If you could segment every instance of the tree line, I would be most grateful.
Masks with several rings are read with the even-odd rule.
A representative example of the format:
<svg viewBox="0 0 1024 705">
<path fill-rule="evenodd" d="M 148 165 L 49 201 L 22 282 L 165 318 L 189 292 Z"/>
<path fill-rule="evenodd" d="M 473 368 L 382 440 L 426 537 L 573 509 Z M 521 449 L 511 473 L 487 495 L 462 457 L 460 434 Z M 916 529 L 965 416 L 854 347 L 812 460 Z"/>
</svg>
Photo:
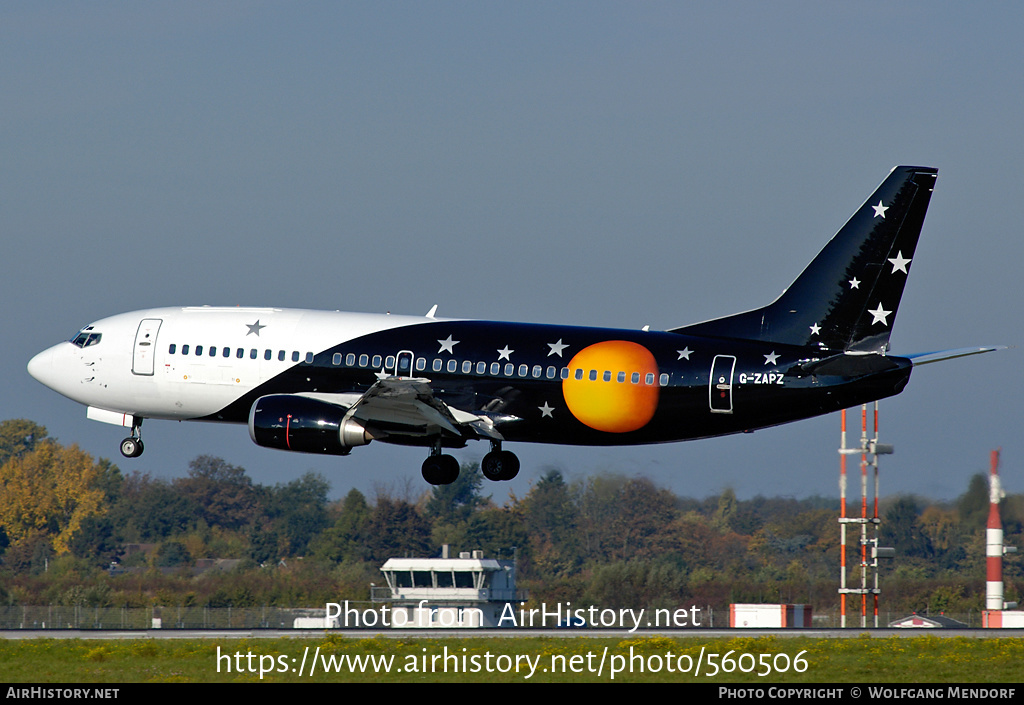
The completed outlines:
<svg viewBox="0 0 1024 705">
<path fill-rule="evenodd" d="M 796 602 L 824 609 L 835 605 L 840 562 L 838 498 L 737 498 L 732 489 L 704 499 L 681 497 L 645 478 L 599 473 L 570 483 L 557 468 L 547 468 L 522 498 L 513 495 L 501 506 L 488 497 L 478 465 L 466 464 L 455 483 L 405 495 L 380 487 L 371 498 L 354 489 L 335 502 L 328 499 L 330 484 L 315 472 L 272 486 L 255 483 L 242 468 L 210 455 L 191 460 L 186 475 L 169 481 L 138 472 L 124 474 L 107 459 L 95 460 L 74 445 L 63 446 L 32 421 L 20 419 L 0 422 L 0 602 L 7 604 L 78 604 L 92 606 L 319 606 L 328 601 L 368 599 L 370 582 L 381 582 L 379 567 L 390 556 L 437 556 L 443 543 L 456 551 L 483 550 L 488 557 L 516 558 L 520 587 L 529 590 L 532 600 L 612 607 L 707 605 L 724 610 L 730 602 Z M 916 496 L 890 497 L 883 501 L 881 545 L 895 547 L 898 557 L 882 569 L 882 595 L 892 610 L 965 612 L 984 608 L 984 528 L 989 509 L 986 476 L 975 474 L 958 500 L 943 503 Z M 1010 495 L 1001 506 L 1007 544 L 1021 544 L 1024 495 Z M 1008 599 L 1016 599 L 1021 559 L 1009 558 L 1003 567 Z M 859 585 L 859 531 L 850 531 L 849 581 Z M 229 570 L 197 571 L 205 559 L 234 559 Z"/>
</svg>

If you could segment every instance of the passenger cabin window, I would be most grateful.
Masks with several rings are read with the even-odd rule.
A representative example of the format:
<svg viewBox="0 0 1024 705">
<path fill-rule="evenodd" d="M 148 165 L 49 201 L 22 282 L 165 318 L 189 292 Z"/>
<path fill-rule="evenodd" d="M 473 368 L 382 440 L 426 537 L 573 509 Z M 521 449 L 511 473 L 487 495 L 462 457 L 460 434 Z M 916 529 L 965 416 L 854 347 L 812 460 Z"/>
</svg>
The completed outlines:
<svg viewBox="0 0 1024 705">
<path fill-rule="evenodd" d="M 350 367 L 354 366 L 356 361 L 356 357 L 354 353 L 347 353 L 345 360 L 345 364 Z"/>
<path fill-rule="evenodd" d="M 172 355 L 175 354 L 176 350 L 176 344 L 170 344 L 169 346 L 168 353 Z"/>
<path fill-rule="evenodd" d="M 433 371 L 438 372 L 442 371 L 443 364 L 443 360 L 439 358 L 435 358 L 433 362 L 432 367 Z"/>
<path fill-rule="evenodd" d="M 266 349 L 264 354 L 264 358 L 267 362 L 268 361 L 272 360 L 272 352 L 270 349 Z"/>
<path fill-rule="evenodd" d="M 217 353 L 217 349 L 216 346 L 210 346 L 209 351 L 209 356 L 211 357 L 215 357 Z"/>
<path fill-rule="evenodd" d="M 278 353 L 278 360 L 281 361 L 285 361 L 286 357 L 286 351 L 282 350 L 281 349 Z"/>
<path fill-rule="evenodd" d="M 297 351 L 293 351 L 292 354 L 291 358 L 292 362 L 298 362 L 299 360 L 299 352 Z"/>
<path fill-rule="evenodd" d="M 199 345 L 195 346 L 195 355 L 198 356 L 202 356 L 203 352 L 203 347 L 202 345 Z"/>
<path fill-rule="evenodd" d="M 230 348 L 226 346 L 225 346 L 222 351 L 222 357 L 227 358 L 231 357 L 230 356 Z"/>
<path fill-rule="evenodd" d="M 255 348 L 250 350 L 250 359 L 255 360 L 256 360 L 258 356 L 258 352 Z"/>
<path fill-rule="evenodd" d="M 361 354 L 358 359 L 358 363 L 360 367 L 365 367 L 368 365 L 369 359 L 367 354 Z"/>
<path fill-rule="evenodd" d="M 307 352 L 305 358 L 305 362 L 308 364 L 312 364 L 314 360 L 314 356 L 312 352 Z"/>
<path fill-rule="evenodd" d="M 242 348 L 237 348 L 236 351 L 236 358 L 239 359 L 243 359 L 244 355 L 244 349 Z"/>
<path fill-rule="evenodd" d="M 187 344 L 183 344 L 182 347 L 182 355 L 188 355 L 189 353 L 189 345 Z"/>
</svg>

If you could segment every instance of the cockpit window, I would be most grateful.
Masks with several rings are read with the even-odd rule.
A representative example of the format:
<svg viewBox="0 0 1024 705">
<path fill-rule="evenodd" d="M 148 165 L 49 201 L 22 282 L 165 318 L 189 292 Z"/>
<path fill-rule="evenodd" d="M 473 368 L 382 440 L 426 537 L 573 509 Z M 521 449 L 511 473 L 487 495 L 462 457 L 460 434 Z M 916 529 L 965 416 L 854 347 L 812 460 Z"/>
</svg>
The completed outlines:
<svg viewBox="0 0 1024 705">
<path fill-rule="evenodd" d="M 84 348 L 98 344 L 103 334 L 93 331 L 91 326 L 79 332 L 70 342 L 80 348 Z"/>
</svg>

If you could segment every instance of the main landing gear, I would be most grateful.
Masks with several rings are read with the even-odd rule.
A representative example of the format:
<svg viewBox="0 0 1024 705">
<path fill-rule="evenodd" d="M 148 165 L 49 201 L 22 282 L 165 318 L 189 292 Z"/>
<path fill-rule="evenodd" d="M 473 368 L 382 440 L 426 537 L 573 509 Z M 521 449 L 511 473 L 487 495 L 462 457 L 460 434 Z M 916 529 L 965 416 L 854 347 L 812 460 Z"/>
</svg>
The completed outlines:
<svg viewBox="0 0 1024 705">
<path fill-rule="evenodd" d="M 453 483 L 458 477 L 460 468 L 457 459 L 450 455 L 442 454 L 440 440 L 436 440 L 432 447 L 430 456 L 423 462 L 422 469 L 423 478 L 432 485 L 445 485 Z M 494 481 L 503 481 L 510 480 L 516 477 L 520 468 L 520 461 L 514 453 L 502 450 L 500 441 L 491 441 L 491 451 L 484 456 L 481 465 L 482 472 L 487 479 Z"/>
<path fill-rule="evenodd" d="M 132 426 L 132 435 L 121 442 L 120 446 L 120 450 L 123 456 L 127 458 L 133 458 L 141 456 L 144 450 L 144 445 L 141 439 L 141 431 L 142 419 L 138 419 Z"/>
<path fill-rule="evenodd" d="M 487 479 L 494 481 L 505 481 L 510 480 L 517 476 L 520 468 L 520 461 L 514 453 L 502 450 L 500 441 L 491 441 L 492 450 L 483 457 L 481 465 L 482 472 Z"/>
<path fill-rule="evenodd" d="M 460 469 L 457 459 L 453 456 L 441 453 L 441 445 L 439 439 L 434 442 L 431 451 L 431 455 L 423 462 L 421 471 L 424 479 L 432 485 L 445 485 L 453 483 L 458 477 Z"/>
</svg>

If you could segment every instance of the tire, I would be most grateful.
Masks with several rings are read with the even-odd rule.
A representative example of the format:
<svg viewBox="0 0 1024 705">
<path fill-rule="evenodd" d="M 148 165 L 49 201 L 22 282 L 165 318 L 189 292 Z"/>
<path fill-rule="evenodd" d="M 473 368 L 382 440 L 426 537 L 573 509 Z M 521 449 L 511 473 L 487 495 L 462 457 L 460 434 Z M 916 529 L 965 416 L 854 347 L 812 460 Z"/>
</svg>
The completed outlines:
<svg viewBox="0 0 1024 705">
<path fill-rule="evenodd" d="M 500 480 L 505 481 L 509 481 L 513 479 L 518 475 L 520 468 L 520 462 L 517 456 L 512 451 L 502 451 L 501 454 L 503 456 L 502 463 L 502 470 Z"/>
<path fill-rule="evenodd" d="M 445 485 L 450 484 L 456 480 L 459 474 L 459 465 L 457 459 L 450 455 L 429 456 L 423 463 L 421 471 L 423 477 L 430 485 Z"/>
<path fill-rule="evenodd" d="M 120 451 L 122 455 L 128 458 L 134 458 L 140 456 L 144 449 L 141 440 L 133 437 L 130 437 L 123 440 L 120 445 Z"/>
<path fill-rule="evenodd" d="M 490 481 L 505 481 L 510 480 L 517 476 L 520 468 L 520 463 L 518 457 L 510 451 L 493 451 L 486 454 L 482 460 L 481 465 L 482 474 Z"/>
</svg>

